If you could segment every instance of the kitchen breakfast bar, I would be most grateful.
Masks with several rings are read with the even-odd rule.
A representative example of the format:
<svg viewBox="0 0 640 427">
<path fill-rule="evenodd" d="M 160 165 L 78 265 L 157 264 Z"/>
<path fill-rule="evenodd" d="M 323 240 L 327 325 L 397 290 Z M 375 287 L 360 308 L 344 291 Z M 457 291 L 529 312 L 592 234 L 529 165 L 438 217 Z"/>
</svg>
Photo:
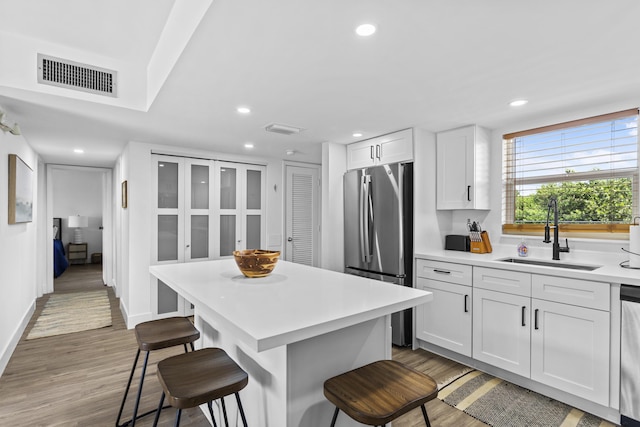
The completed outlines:
<svg viewBox="0 0 640 427">
<path fill-rule="evenodd" d="M 391 358 L 391 314 L 429 301 L 433 298 L 429 292 L 279 260 L 271 275 L 261 278 L 247 278 L 242 275 L 232 258 L 212 261 L 151 266 L 149 272 L 194 305 L 195 326 L 202 332 L 198 347 L 221 347 L 249 374 L 249 384 L 241 393 L 244 409 L 250 426 L 271 427 L 302 427 L 329 426 L 334 407 L 323 397 L 323 384 L 326 379 L 376 360 Z M 236 411 L 234 399 L 226 399 L 227 407 L 235 426 Z M 338 426 L 358 426 L 344 415 L 338 418 Z"/>
</svg>

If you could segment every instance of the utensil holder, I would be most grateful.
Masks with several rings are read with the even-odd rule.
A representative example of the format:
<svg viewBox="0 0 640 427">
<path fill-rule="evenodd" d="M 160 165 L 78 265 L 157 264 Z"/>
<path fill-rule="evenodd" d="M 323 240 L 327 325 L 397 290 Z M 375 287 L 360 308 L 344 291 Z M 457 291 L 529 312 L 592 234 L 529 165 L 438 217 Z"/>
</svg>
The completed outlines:
<svg viewBox="0 0 640 427">
<path fill-rule="evenodd" d="M 480 254 L 485 253 L 491 253 L 492 249 L 489 237 L 487 231 L 483 231 L 479 233 L 471 233 L 470 252 L 472 253 L 476 253 Z"/>
</svg>

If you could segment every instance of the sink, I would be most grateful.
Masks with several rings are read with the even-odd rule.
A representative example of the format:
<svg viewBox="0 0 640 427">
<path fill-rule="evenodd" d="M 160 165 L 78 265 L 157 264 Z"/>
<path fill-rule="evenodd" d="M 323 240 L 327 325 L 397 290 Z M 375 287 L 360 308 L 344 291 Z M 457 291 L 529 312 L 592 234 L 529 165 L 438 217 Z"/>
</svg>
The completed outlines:
<svg viewBox="0 0 640 427">
<path fill-rule="evenodd" d="M 507 262 L 517 264 L 523 264 L 540 266 L 571 269 L 577 270 L 592 271 L 601 267 L 592 265 L 568 263 L 560 261 L 548 261 L 535 259 L 519 258 L 505 258 L 501 259 L 496 260 L 498 261 Z"/>
</svg>

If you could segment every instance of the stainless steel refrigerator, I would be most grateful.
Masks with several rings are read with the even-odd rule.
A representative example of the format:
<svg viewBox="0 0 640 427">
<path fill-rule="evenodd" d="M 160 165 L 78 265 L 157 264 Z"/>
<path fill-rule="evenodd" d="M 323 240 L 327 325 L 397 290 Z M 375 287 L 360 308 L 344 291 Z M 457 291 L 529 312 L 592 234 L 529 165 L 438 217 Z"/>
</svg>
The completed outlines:
<svg viewBox="0 0 640 427">
<path fill-rule="evenodd" d="M 350 171 L 345 174 L 344 181 L 345 272 L 388 282 L 402 286 L 412 286 L 413 230 L 413 163 L 395 163 Z M 392 344 L 403 346 L 410 345 L 412 341 L 412 316 L 410 309 L 392 315 Z"/>
</svg>

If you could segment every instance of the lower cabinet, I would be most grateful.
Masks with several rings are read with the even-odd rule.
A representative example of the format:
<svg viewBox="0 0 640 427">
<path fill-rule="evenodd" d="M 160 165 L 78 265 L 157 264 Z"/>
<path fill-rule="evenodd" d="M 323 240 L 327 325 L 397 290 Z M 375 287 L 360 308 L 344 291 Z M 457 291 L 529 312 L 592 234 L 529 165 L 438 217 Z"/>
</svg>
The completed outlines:
<svg viewBox="0 0 640 427">
<path fill-rule="evenodd" d="M 419 307 L 416 311 L 416 338 L 456 352 L 474 359 L 604 406 L 609 406 L 611 369 L 610 350 L 611 327 L 610 300 L 610 284 L 607 283 L 481 267 L 472 267 L 472 287 L 463 285 L 469 278 L 471 272 L 463 269 L 468 266 L 419 259 L 416 265 L 416 287 L 432 292 L 434 297 L 432 302 Z"/>
<path fill-rule="evenodd" d="M 489 290 L 474 288 L 473 301 L 473 358 L 503 369 L 526 377 L 530 376 L 530 362 L 531 358 L 530 343 L 531 331 L 529 322 L 531 301 L 529 297 L 498 292 Z"/>
<path fill-rule="evenodd" d="M 471 317 L 471 287 L 446 282 L 417 278 L 417 288 L 433 292 L 433 301 L 416 308 L 416 337 L 422 340 L 470 357 L 471 353 Z"/>
<path fill-rule="evenodd" d="M 542 300 L 532 299 L 533 321 L 531 337 L 531 379 L 603 405 L 609 405 L 609 379 L 610 353 L 609 349 L 610 321 L 608 312 Z"/>
</svg>

